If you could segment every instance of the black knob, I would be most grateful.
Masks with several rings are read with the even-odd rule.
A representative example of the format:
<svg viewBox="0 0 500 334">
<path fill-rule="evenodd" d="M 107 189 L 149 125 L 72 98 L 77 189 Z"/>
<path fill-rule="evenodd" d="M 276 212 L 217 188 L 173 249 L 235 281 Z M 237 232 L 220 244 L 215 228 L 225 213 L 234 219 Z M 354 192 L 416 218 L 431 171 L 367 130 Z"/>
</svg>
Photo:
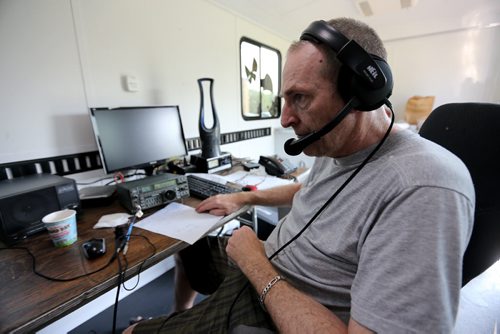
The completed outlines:
<svg viewBox="0 0 500 334">
<path fill-rule="evenodd" d="M 174 200 L 176 197 L 176 192 L 171 190 L 168 190 L 163 194 L 165 199 L 170 200 Z"/>
</svg>

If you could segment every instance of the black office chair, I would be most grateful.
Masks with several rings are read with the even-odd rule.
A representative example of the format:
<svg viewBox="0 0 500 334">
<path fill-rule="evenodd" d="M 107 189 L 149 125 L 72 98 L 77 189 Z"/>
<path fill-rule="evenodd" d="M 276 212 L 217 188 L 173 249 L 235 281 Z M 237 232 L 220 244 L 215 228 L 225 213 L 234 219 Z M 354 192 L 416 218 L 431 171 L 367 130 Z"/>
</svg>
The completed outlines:
<svg viewBox="0 0 500 334">
<path fill-rule="evenodd" d="M 462 286 L 480 274 L 500 258 L 500 113 L 500 105 L 484 103 L 451 103 L 440 106 L 434 110 L 424 122 L 419 132 L 421 136 L 441 145 L 459 157 L 468 168 L 474 184 L 476 195 L 476 205 L 473 232 L 464 256 Z"/>
</svg>

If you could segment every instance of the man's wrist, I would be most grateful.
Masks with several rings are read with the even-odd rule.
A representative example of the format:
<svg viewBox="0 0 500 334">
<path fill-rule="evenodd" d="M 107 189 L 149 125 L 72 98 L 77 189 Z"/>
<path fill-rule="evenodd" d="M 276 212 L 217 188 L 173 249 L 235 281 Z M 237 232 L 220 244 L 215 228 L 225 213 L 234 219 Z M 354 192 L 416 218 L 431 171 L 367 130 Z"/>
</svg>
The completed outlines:
<svg viewBox="0 0 500 334">
<path fill-rule="evenodd" d="M 263 289 L 259 297 L 259 301 L 261 305 L 262 308 L 267 312 L 265 305 L 265 301 L 266 297 L 272 288 L 279 282 L 285 280 L 283 276 L 279 275 L 277 275 L 271 279 Z"/>
</svg>

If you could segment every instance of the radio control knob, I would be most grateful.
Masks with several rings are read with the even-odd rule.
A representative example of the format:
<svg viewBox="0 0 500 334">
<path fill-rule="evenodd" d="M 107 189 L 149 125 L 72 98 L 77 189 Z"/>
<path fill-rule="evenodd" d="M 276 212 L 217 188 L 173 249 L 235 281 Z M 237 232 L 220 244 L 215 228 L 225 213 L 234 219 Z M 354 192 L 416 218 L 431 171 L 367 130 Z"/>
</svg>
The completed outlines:
<svg viewBox="0 0 500 334">
<path fill-rule="evenodd" d="M 174 200 L 176 197 L 176 192 L 171 190 L 168 190 L 163 194 L 165 199 L 170 200 Z"/>
</svg>

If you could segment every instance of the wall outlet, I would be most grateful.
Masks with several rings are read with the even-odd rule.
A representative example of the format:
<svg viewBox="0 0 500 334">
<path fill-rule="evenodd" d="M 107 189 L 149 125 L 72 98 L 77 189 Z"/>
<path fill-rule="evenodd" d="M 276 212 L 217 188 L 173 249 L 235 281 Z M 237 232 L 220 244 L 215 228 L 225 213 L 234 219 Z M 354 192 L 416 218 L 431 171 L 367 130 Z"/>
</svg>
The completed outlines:
<svg viewBox="0 0 500 334">
<path fill-rule="evenodd" d="M 133 92 L 138 92 L 139 90 L 139 83 L 136 77 L 128 75 L 124 77 L 125 89 L 126 91 Z"/>
</svg>

